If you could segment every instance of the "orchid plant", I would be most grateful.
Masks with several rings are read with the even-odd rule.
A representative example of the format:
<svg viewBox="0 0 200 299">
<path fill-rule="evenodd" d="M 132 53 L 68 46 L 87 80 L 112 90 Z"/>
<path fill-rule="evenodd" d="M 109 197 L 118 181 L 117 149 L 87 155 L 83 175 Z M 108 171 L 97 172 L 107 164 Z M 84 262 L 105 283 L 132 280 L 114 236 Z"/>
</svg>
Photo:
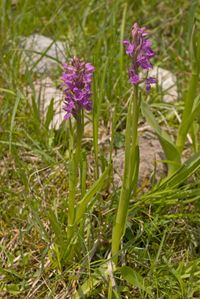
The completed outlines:
<svg viewBox="0 0 200 299">
<path fill-rule="evenodd" d="M 121 242 L 125 233 L 130 199 L 136 192 L 138 180 L 139 164 L 138 125 L 140 110 L 145 118 L 154 129 L 159 139 L 169 163 L 169 176 L 173 175 L 181 167 L 181 153 L 186 134 L 195 116 L 200 105 L 198 101 L 191 100 L 190 88 L 186 100 L 186 109 L 183 116 L 184 119 L 189 103 L 195 103 L 193 114 L 190 118 L 190 123 L 185 127 L 185 121 L 181 123 L 177 140 L 177 146 L 172 142 L 166 132 L 162 132 L 147 104 L 142 99 L 142 93 L 139 87 L 143 83 L 148 94 L 151 90 L 152 85 L 156 84 L 156 78 L 149 76 L 148 71 L 153 67 L 151 61 L 155 54 L 152 48 L 152 44 L 148 37 L 148 31 L 136 23 L 132 26 L 131 35 L 131 40 L 125 40 L 122 42 L 125 48 L 126 53 L 131 60 L 131 65 L 128 70 L 129 82 L 133 86 L 128 106 L 128 111 L 126 119 L 125 146 L 125 158 L 124 173 L 117 211 L 112 230 L 112 258 L 116 266 L 118 262 L 118 256 Z M 63 108 L 65 112 L 64 119 L 69 121 L 70 137 L 69 160 L 69 187 L 68 210 L 68 223 L 67 234 L 70 241 L 86 210 L 87 206 L 92 200 L 93 196 L 100 190 L 104 182 L 110 173 L 111 164 L 102 174 L 87 193 L 78 202 L 76 199 L 76 192 L 82 181 L 81 174 L 82 146 L 82 141 L 84 126 L 84 110 L 92 111 L 91 88 L 94 66 L 81 60 L 80 58 L 74 57 L 69 64 L 63 64 L 64 71 L 61 78 L 63 90 L 65 96 Z M 195 56 L 199 55 L 200 44 L 199 39 L 195 45 Z M 75 117 L 76 135 L 73 127 L 71 117 Z M 196 83 L 196 77 L 193 76 L 190 84 Z M 195 65 L 193 68 L 199 72 L 200 68 Z M 97 152 L 94 160 L 98 159 Z"/>
<path fill-rule="evenodd" d="M 139 85 L 144 82 L 146 86 L 146 91 L 149 92 L 151 88 L 151 84 L 156 84 L 156 79 L 148 76 L 148 70 L 152 68 L 150 60 L 155 56 L 151 46 L 151 42 L 147 37 L 148 35 L 145 28 L 140 28 L 136 22 L 132 28 L 131 34 L 132 36 L 132 41 L 126 40 L 123 43 L 126 49 L 126 53 L 131 59 L 132 63 L 128 73 L 130 82 L 133 86 L 132 98 L 129 103 L 126 125 L 125 144 L 125 161 L 123 181 L 120 196 L 117 212 L 112 234 L 112 254 L 115 264 L 117 264 L 118 258 L 118 253 L 121 241 L 126 229 L 126 223 L 130 198 L 137 186 L 139 165 L 139 156 L 138 133 L 138 122 L 140 110 L 141 98 L 141 94 L 138 88 Z M 143 77 L 139 72 L 142 68 L 147 74 Z"/>
</svg>

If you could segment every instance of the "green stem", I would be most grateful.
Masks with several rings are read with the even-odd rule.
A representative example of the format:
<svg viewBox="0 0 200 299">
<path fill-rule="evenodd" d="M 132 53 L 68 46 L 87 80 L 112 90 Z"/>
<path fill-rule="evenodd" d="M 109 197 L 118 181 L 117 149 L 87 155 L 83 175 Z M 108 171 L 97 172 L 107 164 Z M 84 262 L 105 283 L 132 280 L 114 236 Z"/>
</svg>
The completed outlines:
<svg viewBox="0 0 200 299">
<path fill-rule="evenodd" d="M 76 132 L 76 150 L 74 154 L 74 146 L 75 142 L 70 142 L 71 146 L 70 151 L 69 174 L 69 191 L 68 212 L 68 237 L 70 238 L 72 235 L 73 231 L 73 227 L 75 219 L 75 211 L 76 213 L 75 204 L 75 198 L 77 187 L 78 178 L 80 174 L 79 167 L 80 169 L 81 153 L 81 148 L 83 132 L 83 111 L 80 111 L 79 115 L 77 116 L 76 127 L 77 125 Z M 73 132 L 71 122 L 70 120 L 70 139 L 73 139 Z"/>
<path fill-rule="evenodd" d="M 81 171 L 80 177 L 81 187 L 81 198 L 84 198 L 84 196 L 86 193 L 86 184 L 87 170 L 86 155 L 85 150 L 82 154 L 81 166 L 80 165 Z M 85 216 L 84 214 L 80 222 L 80 235 L 83 241 L 84 237 L 84 230 L 85 220 Z"/>
<path fill-rule="evenodd" d="M 115 223 L 113 228 L 112 239 L 112 252 L 113 260 L 117 265 L 118 260 L 117 256 L 122 238 L 125 232 L 126 228 L 126 224 L 128 213 L 128 208 L 131 195 L 132 191 L 132 186 L 137 184 L 137 178 L 133 177 L 137 174 L 138 163 L 139 163 L 137 155 L 138 143 L 138 123 L 140 102 L 138 98 L 138 91 L 136 86 L 133 99 L 129 103 L 127 119 L 126 129 L 125 144 L 125 161 L 123 181 L 122 186 Z"/>
<path fill-rule="evenodd" d="M 138 126 L 139 114 L 141 98 L 138 95 L 138 88 L 139 87 L 135 86 L 135 97 L 133 105 L 133 113 L 132 117 L 133 119 L 131 136 L 132 134 L 132 148 L 131 152 L 130 163 L 134 163 L 133 167 L 130 167 L 129 183 L 130 189 L 131 189 L 133 185 L 132 184 L 135 179 L 136 181 L 135 183 L 137 183 L 137 177 L 135 178 L 135 177 L 137 174 L 137 162 L 139 162 L 137 158 L 138 154 Z"/>
<path fill-rule="evenodd" d="M 75 179 L 76 175 L 75 174 L 74 155 L 74 149 L 73 151 L 74 146 L 73 131 L 72 127 L 71 120 L 69 120 L 70 137 L 69 148 L 70 146 L 69 151 L 70 155 L 69 156 L 69 189 L 68 208 L 68 228 L 70 228 L 73 224 L 75 213 L 74 209 L 75 201 L 75 191 L 74 193 L 75 185 Z"/>
<path fill-rule="evenodd" d="M 93 144 L 94 148 L 95 164 L 95 178 L 97 179 L 99 176 L 98 159 L 99 146 L 98 145 L 98 130 L 99 120 L 99 116 L 97 111 L 95 112 L 94 110 L 93 115 L 94 113 L 93 118 Z"/>
<path fill-rule="evenodd" d="M 81 110 L 80 113 L 77 118 L 77 131 L 76 148 L 76 161 L 77 173 L 78 171 L 78 167 L 79 169 L 80 171 L 80 164 L 82 153 L 81 147 L 82 145 L 82 141 L 84 126 L 84 119 L 83 110 Z"/>
</svg>

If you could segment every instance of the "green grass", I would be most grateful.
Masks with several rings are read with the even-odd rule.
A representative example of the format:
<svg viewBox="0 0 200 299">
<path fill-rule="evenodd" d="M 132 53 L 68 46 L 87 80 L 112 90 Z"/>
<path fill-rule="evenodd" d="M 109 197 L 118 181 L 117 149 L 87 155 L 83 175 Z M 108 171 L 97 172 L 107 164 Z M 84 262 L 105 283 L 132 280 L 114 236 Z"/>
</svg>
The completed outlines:
<svg viewBox="0 0 200 299">
<path fill-rule="evenodd" d="M 200 11 L 197 1 L 192 1 L 122 0 L 110 1 L 104 0 L 94 1 L 84 0 L 76 1 L 18 0 L 16 6 L 7 0 L 0 0 L 0 176 L 0 253 L 1 257 L 0 274 L 0 298 L 124 298 L 159 299 L 200 298 L 200 239 L 199 234 L 200 190 L 199 157 L 198 153 L 170 178 L 166 178 L 156 185 L 154 184 L 145 192 L 138 188 L 137 195 L 131 198 L 126 233 L 123 240 L 123 247 L 119 254 L 119 267 L 112 270 L 110 259 L 112 228 L 119 200 L 120 190 L 113 187 L 110 169 L 109 151 L 115 151 L 115 127 L 124 136 L 128 99 L 130 95 L 130 86 L 127 79 L 127 67 L 129 63 L 124 54 L 120 39 L 128 38 L 132 22 L 137 21 L 142 26 L 147 26 L 150 30 L 156 55 L 154 62 L 158 65 L 175 73 L 178 79 L 179 97 L 177 103 L 165 105 L 161 102 L 162 94 L 156 89 L 147 100 L 152 112 L 163 130 L 167 130 L 166 122 L 171 129 L 168 133 L 174 143 L 179 124 L 174 112 L 181 116 L 183 109 L 192 67 L 190 42 L 194 19 L 199 29 Z M 33 33 L 38 33 L 66 42 L 66 58 L 77 55 L 94 64 L 96 70 L 93 85 L 94 112 L 89 115 L 90 124 L 94 118 L 94 141 L 84 140 L 84 158 L 82 168 L 86 191 L 82 187 L 82 194 L 88 191 L 79 207 L 80 218 L 77 222 L 78 230 L 74 232 L 74 238 L 69 242 L 66 230 L 68 221 L 67 214 L 68 201 L 69 137 L 68 123 L 64 123 L 59 130 L 49 130 L 40 116 L 37 105 L 37 99 L 33 97 L 34 106 L 30 104 L 27 98 L 26 87 L 33 88 L 33 82 L 41 76 L 31 71 L 24 75 L 20 72 L 21 63 L 20 59 L 21 53 L 20 42 L 21 36 L 28 36 Z M 107 150 L 107 144 L 98 143 L 98 130 L 100 126 L 107 128 L 113 125 L 113 134 Z M 199 140 L 198 128 L 200 120 L 197 116 L 191 134 L 198 144 Z M 48 75 L 58 84 L 62 68 L 58 68 Z M 186 143 L 186 148 L 190 153 L 198 151 L 198 146 L 193 147 Z M 111 129 L 106 131 L 106 135 L 111 134 Z M 110 176 L 101 178 L 102 173 Z M 145 120 L 140 116 L 140 124 Z M 195 92 L 199 95 L 199 86 Z"/>
</svg>

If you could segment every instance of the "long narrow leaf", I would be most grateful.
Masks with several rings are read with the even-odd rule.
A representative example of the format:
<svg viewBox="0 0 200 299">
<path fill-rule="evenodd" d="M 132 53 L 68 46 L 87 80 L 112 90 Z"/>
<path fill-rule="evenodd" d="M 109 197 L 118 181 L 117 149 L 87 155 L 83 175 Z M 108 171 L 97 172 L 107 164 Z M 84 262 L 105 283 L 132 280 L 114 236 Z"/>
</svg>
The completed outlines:
<svg viewBox="0 0 200 299">
<path fill-rule="evenodd" d="M 67 236 L 61 225 L 57 219 L 56 216 L 52 210 L 49 210 L 48 213 L 48 218 L 51 224 L 51 226 L 54 232 L 56 241 L 57 243 L 60 247 L 63 253 L 66 248 L 65 247 Z"/>
<path fill-rule="evenodd" d="M 181 158 L 179 153 L 175 145 L 171 140 L 168 134 L 161 129 L 158 123 L 153 114 L 150 110 L 149 105 L 143 101 L 142 100 L 141 107 L 142 113 L 143 115 L 146 119 L 149 124 L 155 131 L 159 139 L 161 145 L 166 156 L 167 160 L 172 161 L 175 166 L 174 168 L 176 169 L 177 168 L 181 165 Z"/>
<path fill-rule="evenodd" d="M 45 122 L 44 126 L 45 124 L 46 129 L 48 129 L 50 124 L 53 119 L 54 113 L 54 99 L 51 99 L 51 101 L 48 108 L 46 116 Z"/>
<path fill-rule="evenodd" d="M 96 193 L 100 191 L 104 182 L 107 178 L 109 174 L 111 165 L 109 165 L 98 180 L 96 181 L 85 195 L 82 200 L 78 203 L 76 215 L 75 219 L 75 223 L 78 224 L 80 221 L 82 217 L 86 210 L 87 206 L 92 200 Z"/>
<path fill-rule="evenodd" d="M 149 285 L 147 288 L 145 285 L 143 277 L 137 272 L 131 268 L 127 266 L 124 266 L 120 268 L 119 269 L 124 279 L 129 283 L 135 287 L 137 287 L 141 292 L 141 290 L 145 292 L 150 295 L 152 294 Z"/>
<path fill-rule="evenodd" d="M 21 94 L 18 92 L 17 91 L 16 99 L 13 110 L 11 120 L 10 130 L 9 139 L 9 152 L 11 152 L 12 146 L 12 136 L 15 123 L 15 118 L 17 111 L 19 103 L 21 98 Z"/>
<path fill-rule="evenodd" d="M 183 164 L 182 167 L 169 178 L 162 183 L 159 187 L 159 189 L 168 187 L 173 188 L 181 184 L 182 183 L 193 174 L 200 168 L 200 153 L 196 153 Z"/>
<path fill-rule="evenodd" d="M 194 120 L 197 116 L 200 110 L 200 96 L 199 96 L 195 99 L 193 107 L 191 112 L 182 124 L 181 128 L 180 129 L 180 134 L 188 135 L 187 134 Z"/>
</svg>

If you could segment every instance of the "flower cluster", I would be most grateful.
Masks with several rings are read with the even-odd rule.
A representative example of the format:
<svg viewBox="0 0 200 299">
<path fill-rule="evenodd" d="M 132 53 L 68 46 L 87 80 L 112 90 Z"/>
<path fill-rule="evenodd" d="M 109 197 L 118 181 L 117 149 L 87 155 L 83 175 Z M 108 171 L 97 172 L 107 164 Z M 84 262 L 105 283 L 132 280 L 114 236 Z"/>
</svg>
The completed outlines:
<svg viewBox="0 0 200 299">
<path fill-rule="evenodd" d="M 147 39 L 147 32 L 145 32 L 145 28 L 144 27 L 140 28 L 137 23 L 135 23 L 132 28 L 132 41 L 126 40 L 123 41 L 124 46 L 125 44 L 126 50 L 126 54 L 130 56 L 132 59 L 132 65 L 129 71 L 129 76 L 131 84 L 136 85 L 137 85 L 143 82 L 145 83 L 147 92 L 148 90 L 149 92 L 151 88 L 151 84 L 155 84 L 156 83 L 156 79 L 152 77 L 140 78 L 139 74 L 139 69 L 141 68 L 144 70 L 148 72 L 152 67 L 152 65 L 150 61 L 153 56 L 154 58 L 154 53 L 151 47 L 151 41 Z"/>
<path fill-rule="evenodd" d="M 63 81 L 62 85 L 64 90 L 65 97 L 64 104 L 63 108 L 66 112 L 64 119 L 69 119 L 73 115 L 75 118 L 81 109 L 85 109 L 89 111 L 92 109 L 92 103 L 90 99 L 91 97 L 91 86 L 92 76 L 94 71 L 94 67 L 91 64 L 83 62 L 83 61 L 76 57 L 74 57 L 69 64 L 63 64 L 64 71 L 61 77 L 62 82 Z"/>
</svg>

